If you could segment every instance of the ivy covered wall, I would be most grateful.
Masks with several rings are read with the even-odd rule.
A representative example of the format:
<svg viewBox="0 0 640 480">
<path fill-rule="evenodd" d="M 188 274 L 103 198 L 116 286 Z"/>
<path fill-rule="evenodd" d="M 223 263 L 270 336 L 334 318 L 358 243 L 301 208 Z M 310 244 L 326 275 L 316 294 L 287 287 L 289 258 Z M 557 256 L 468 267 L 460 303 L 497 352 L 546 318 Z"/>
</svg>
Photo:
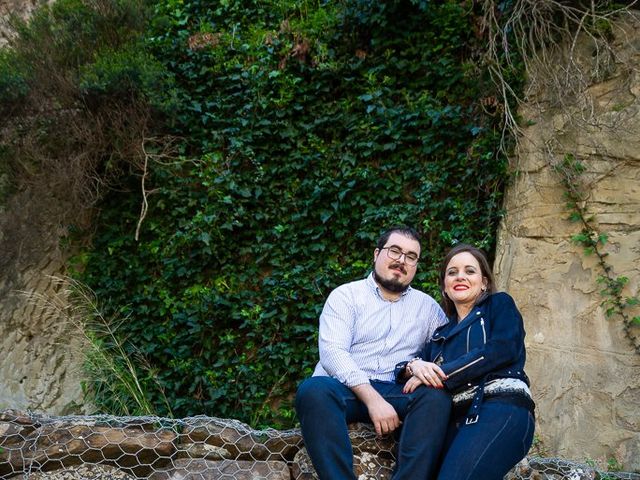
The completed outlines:
<svg viewBox="0 0 640 480">
<path fill-rule="evenodd" d="M 290 402 L 297 383 L 311 372 L 317 358 L 317 319 L 327 294 L 339 284 L 363 277 L 370 269 L 375 239 L 387 225 L 410 224 L 424 233 L 423 254 L 414 285 L 437 297 L 436 270 L 446 248 L 456 241 L 469 241 L 493 251 L 506 173 L 506 159 L 499 151 L 502 132 L 500 105 L 482 59 L 486 39 L 480 7 L 471 1 L 300 1 L 286 0 L 222 2 L 169 0 L 136 5 L 145 25 L 137 26 L 132 4 L 110 0 L 87 3 L 64 0 L 53 10 L 40 13 L 55 28 L 73 30 L 78 11 L 96 23 L 102 10 L 121 20 L 118 29 L 98 29 L 110 43 L 81 43 L 84 55 L 64 57 L 71 93 L 67 104 L 89 118 L 112 119 L 109 112 L 119 112 L 120 119 L 92 171 L 110 175 L 109 189 L 99 197 L 90 243 L 76 259 L 77 278 L 94 290 L 102 316 L 115 331 L 114 337 L 97 332 L 93 339 L 107 351 L 116 343 L 126 351 L 149 404 L 156 413 L 183 417 L 200 413 L 243 420 L 255 425 L 286 426 L 295 422 Z M 120 386 L 119 369 L 127 371 L 125 359 L 116 357 L 111 377 L 102 372 L 86 385 L 100 411 L 138 413 L 136 401 Z M 0 91 L 16 105 L 13 95 L 34 95 L 27 70 L 12 71 L 7 60 L 0 72 Z M 136 131 L 139 149 L 123 148 L 117 140 Z"/>
</svg>

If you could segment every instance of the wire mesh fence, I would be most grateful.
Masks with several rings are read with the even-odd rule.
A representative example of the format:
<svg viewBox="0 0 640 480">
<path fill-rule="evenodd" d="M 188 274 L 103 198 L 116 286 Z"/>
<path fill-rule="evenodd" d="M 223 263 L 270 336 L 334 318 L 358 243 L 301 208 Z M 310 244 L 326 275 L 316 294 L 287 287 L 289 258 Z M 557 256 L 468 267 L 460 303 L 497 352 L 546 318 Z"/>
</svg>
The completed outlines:
<svg viewBox="0 0 640 480">
<path fill-rule="evenodd" d="M 200 416 L 178 419 L 155 417 L 119 417 L 107 415 L 83 416 L 50 416 L 36 413 L 7 410 L 0 413 L 0 478 L 49 479 L 126 479 L 179 480 L 237 479 L 300 480 L 317 478 L 305 450 L 299 430 L 255 430 L 239 421 Z M 350 433 L 354 454 L 354 467 L 359 480 L 390 479 L 394 463 L 396 442 L 390 437 L 378 438 L 369 425 L 358 424 L 352 426 Z M 559 459 L 529 457 L 519 464 L 506 476 L 506 480 L 533 479 L 617 479 L 640 480 L 640 474 L 599 471 L 591 466 Z"/>
</svg>

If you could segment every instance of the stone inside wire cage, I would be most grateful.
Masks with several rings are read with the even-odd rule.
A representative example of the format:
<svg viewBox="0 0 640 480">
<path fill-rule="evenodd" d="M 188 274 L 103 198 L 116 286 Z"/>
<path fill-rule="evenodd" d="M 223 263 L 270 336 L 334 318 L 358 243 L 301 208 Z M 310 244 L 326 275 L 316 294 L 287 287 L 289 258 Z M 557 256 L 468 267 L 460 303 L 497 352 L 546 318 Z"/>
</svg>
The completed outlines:
<svg viewBox="0 0 640 480">
<path fill-rule="evenodd" d="M 145 478 L 155 480 L 261 479 L 280 480 L 317 478 L 306 452 L 299 430 L 255 430 L 238 421 L 202 416 L 179 419 L 152 417 L 119 417 L 106 415 L 58 417 L 8 410 L 0 413 L 0 478 L 49 479 L 134 479 Z M 354 469 L 359 480 L 382 480 L 391 478 L 394 464 L 396 443 L 391 437 L 378 438 L 370 425 L 354 424 L 349 427 L 354 454 Z M 640 480 L 640 474 L 601 472 L 590 466 L 559 459 L 529 457 L 516 466 L 505 478 L 509 480 L 523 479 L 619 479 Z"/>
</svg>

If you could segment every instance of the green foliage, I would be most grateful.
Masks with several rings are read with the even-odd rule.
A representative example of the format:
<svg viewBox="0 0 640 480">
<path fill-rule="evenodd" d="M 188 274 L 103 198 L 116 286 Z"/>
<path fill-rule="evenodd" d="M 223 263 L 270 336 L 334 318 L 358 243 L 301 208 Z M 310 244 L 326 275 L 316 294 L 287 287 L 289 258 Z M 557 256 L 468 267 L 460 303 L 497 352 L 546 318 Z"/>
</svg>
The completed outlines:
<svg viewBox="0 0 640 480">
<path fill-rule="evenodd" d="M 135 177 L 104 200 L 92 251 L 85 255 L 82 277 L 106 305 L 106 314 L 127 318 L 126 335 L 154 369 L 175 415 L 184 416 L 203 413 L 242 419 L 254 425 L 291 425 L 294 420 L 291 403 L 297 382 L 310 374 L 317 359 L 317 320 L 327 293 L 341 283 L 363 277 L 370 268 L 375 240 L 383 228 L 396 223 L 409 223 L 425 233 L 423 257 L 415 285 L 436 295 L 437 261 L 454 241 L 469 241 L 493 250 L 507 160 L 497 152 L 501 136 L 500 118 L 485 114 L 479 101 L 494 90 L 486 72 L 473 58 L 483 39 L 473 35 L 474 11 L 460 2 L 327 2 L 282 0 L 266 2 L 160 2 L 151 21 L 146 46 L 170 73 L 175 100 L 170 132 L 184 139 L 178 158 L 153 164 L 146 185 L 153 191 L 138 243 L 134 238 L 141 198 Z M 107 51 L 108 61 L 96 60 L 86 72 L 83 85 L 96 91 L 120 84 L 127 56 Z M 152 398 L 156 412 L 165 413 L 164 399 Z M 109 396 L 103 395 L 100 404 L 110 408 Z M 142 81 L 149 92 L 155 83 Z"/>
<path fill-rule="evenodd" d="M 622 467 L 619 462 L 614 456 L 606 460 L 606 465 L 602 465 L 603 461 L 596 461 L 590 458 L 585 459 L 586 464 L 594 469 L 595 478 L 599 480 L 614 480 L 620 476 L 611 475 L 606 472 L 622 472 Z M 606 471 L 599 470 L 605 466 Z"/>
<path fill-rule="evenodd" d="M 106 49 L 97 53 L 93 62 L 83 66 L 80 71 L 79 87 L 83 96 L 94 103 L 99 97 L 104 101 L 111 100 L 124 101 L 131 98 L 144 98 L 148 100 L 150 105 L 159 112 L 170 113 L 175 107 L 175 101 L 172 80 L 166 69 L 140 45 L 134 44 L 118 50 Z"/>
<path fill-rule="evenodd" d="M 0 205 L 3 205 L 8 197 L 13 193 L 14 187 L 11 176 L 10 163 L 10 154 L 11 150 L 3 145 L 0 145 Z"/>
<path fill-rule="evenodd" d="M 144 7 L 141 1 L 107 0 L 99 0 L 95 2 L 88 2 L 80 0 L 60 0 L 49 6 L 44 6 L 36 11 L 29 22 L 16 22 L 17 39 L 12 42 L 13 49 L 22 65 L 28 65 L 30 85 L 35 88 L 35 82 L 46 80 L 48 74 L 50 79 L 47 85 L 58 75 L 73 83 L 78 67 L 92 61 L 94 53 L 104 47 L 117 48 L 136 40 L 144 24 Z"/>
<path fill-rule="evenodd" d="M 8 114 L 11 108 L 16 106 L 19 102 L 23 100 L 28 91 L 28 86 L 24 67 L 20 65 L 16 57 L 15 53 L 8 50 L 0 50 L 0 98 L 3 100 L 0 103 L 0 113 Z"/>
<path fill-rule="evenodd" d="M 155 372 L 150 368 L 142 355 L 138 351 L 132 356 L 130 343 L 127 333 L 123 332 L 127 318 L 105 318 L 93 292 L 78 282 L 65 281 L 71 305 L 68 320 L 71 334 L 83 336 L 84 342 L 83 354 L 85 371 L 93 381 L 90 387 L 84 381 L 82 385 L 83 390 L 90 401 L 99 400 L 102 407 L 107 406 L 110 413 L 118 415 L 151 415 L 155 413 L 149 398 L 151 392 L 158 394 L 161 398 L 165 398 L 166 413 L 171 416 L 171 409 L 161 388 L 155 380 Z"/>
<path fill-rule="evenodd" d="M 493 251 L 507 164 L 499 148 L 503 128 L 500 117 L 487 112 L 482 100 L 498 96 L 479 55 L 485 40 L 474 28 L 478 14 L 465 2 L 335 2 L 277 0 L 262 2 L 184 2 L 169 0 L 157 4 L 143 35 L 145 5 L 139 2 L 62 0 L 37 12 L 32 21 L 19 27 L 16 43 L 0 57 L 0 98 L 14 119 L 21 115 L 35 119 L 0 149 L 1 158 L 27 158 L 36 169 L 52 158 L 57 161 L 51 169 L 66 179 L 71 158 L 96 163 L 73 167 L 102 182 L 113 172 L 121 175 L 117 189 L 103 199 L 91 249 L 78 256 L 78 275 L 100 298 L 100 329 L 85 329 L 94 357 L 87 365 L 92 380 L 85 387 L 98 407 L 114 413 L 152 412 L 184 416 L 203 413 L 244 420 L 254 425 L 290 426 L 294 421 L 291 403 L 297 382 L 310 374 L 317 359 L 317 319 L 326 296 L 336 285 L 365 276 L 370 267 L 375 239 L 383 228 L 396 223 L 412 224 L 424 233 L 423 258 L 414 284 L 437 296 L 437 263 L 450 244 L 466 240 Z M 182 139 L 173 157 L 149 149 L 145 139 L 161 132 Z M 133 237 L 140 220 L 140 173 L 144 174 L 147 209 L 138 242 Z M 138 172 L 140 147 L 150 162 L 148 171 Z"/>
<path fill-rule="evenodd" d="M 32 184 L 44 181 L 56 191 L 63 191 L 81 207 L 94 203 L 100 192 L 124 171 L 129 171 L 139 163 L 142 133 L 148 130 L 155 119 L 157 111 L 173 111 L 171 77 L 164 67 L 145 51 L 145 43 L 140 41 L 148 8 L 140 1 L 106 0 L 61 0 L 36 10 L 29 22 L 16 22 L 15 35 L 8 46 L 0 51 L 0 171 L 5 172 L 10 184 L 18 186 L 26 182 Z"/>
<path fill-rule="evenodd" d="M 616 457 L 612 457 L 607 460 L 607 471 L 612 472 L 621 472 L 623 469 L 622 465 L 619 462 Z"/>
</svg>

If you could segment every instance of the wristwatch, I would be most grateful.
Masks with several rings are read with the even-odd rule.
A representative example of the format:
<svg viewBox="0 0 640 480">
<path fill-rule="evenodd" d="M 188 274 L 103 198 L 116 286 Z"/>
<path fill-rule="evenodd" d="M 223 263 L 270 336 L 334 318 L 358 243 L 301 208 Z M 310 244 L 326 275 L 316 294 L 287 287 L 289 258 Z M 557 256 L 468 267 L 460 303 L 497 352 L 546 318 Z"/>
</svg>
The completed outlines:
<svg viewBox="0 0 640 480">
<path fill-rule="evenodd" d="M 417 356 L 408 361 L 405 368 L 406 368 L 406 371 L 410 374 L 408 375 L 413 375 L 413 372 L 411 368 L 411 363 L 418 360 L 422 360 L 422 358 L 418 356 Z"/>
</svg>

